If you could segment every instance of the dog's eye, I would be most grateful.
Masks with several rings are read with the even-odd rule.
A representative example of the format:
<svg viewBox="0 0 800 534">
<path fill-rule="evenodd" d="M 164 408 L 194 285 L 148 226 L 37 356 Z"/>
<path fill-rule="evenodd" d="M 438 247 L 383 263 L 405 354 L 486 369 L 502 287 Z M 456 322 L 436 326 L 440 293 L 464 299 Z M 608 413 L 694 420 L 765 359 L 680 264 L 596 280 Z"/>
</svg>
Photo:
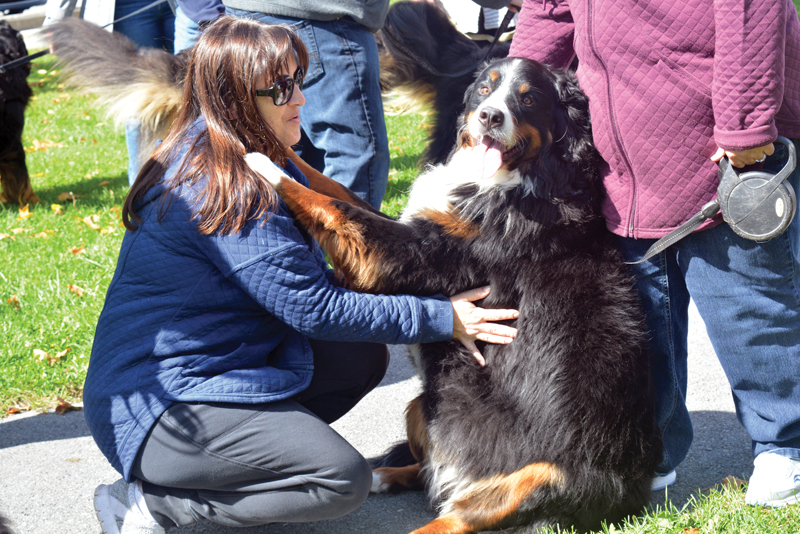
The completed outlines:
<svg viewBox="0 0 800 534">
<path fill-rule="evenodd" d="M 522 98 L 522 102 L 526 105 L 530 105 L 533 104 L 533 98 L 530 96 L 525 96 Z"/>
<path fill-rule="evenodd" d="M 483 86 L 478 89 L 479 94 L 484 95 L 489 94 L 490 90 L 489 87 L 485 86 Z"/>
</svg>

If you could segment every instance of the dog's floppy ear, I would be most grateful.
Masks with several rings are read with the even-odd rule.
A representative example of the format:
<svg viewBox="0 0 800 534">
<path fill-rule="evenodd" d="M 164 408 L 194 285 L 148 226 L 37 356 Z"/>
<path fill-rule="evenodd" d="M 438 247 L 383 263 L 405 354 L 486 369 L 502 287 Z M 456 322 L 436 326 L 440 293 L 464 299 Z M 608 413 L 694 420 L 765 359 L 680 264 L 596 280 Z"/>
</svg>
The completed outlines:
<svg viewBox="0 0 800 534">
<path fill-rule="evenodd" d="M 557 94 L 557 100 L 553 111 L 554 119 L 551 133 L 552 139 L 541 153 L 539 160 L 539 172 L 546 176 L 546 180 L 536 180 L 533 193 L 538 197 L 551 198 L 563 198 L 583 192 L 587 193 L 596 186 L 598 156 L 592 140 L 588 99 L 579 87 L 576 78 L 570 73 L 553 71 L 555 89 Z"/>
</svg>

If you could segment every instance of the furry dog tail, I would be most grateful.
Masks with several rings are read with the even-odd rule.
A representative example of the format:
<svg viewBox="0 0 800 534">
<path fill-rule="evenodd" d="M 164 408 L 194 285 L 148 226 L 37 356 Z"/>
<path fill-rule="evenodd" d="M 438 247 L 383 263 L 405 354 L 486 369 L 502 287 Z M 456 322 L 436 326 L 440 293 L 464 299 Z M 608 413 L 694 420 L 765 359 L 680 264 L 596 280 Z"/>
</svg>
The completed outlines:
<svg viewBox="0 0 800 534">
<path fill-rule="evenodd" d="M 117 125 L 121 125 L 128 119 L 138 119 L 157 135 L 165 134 L 180 107 L 182 96 L 182 84 L 188 59 L 188 52 L 173 55 L 163 50 L 152 48 L 138 48 L 131 40 L 121 34 L 108 32 L 98 26 L 80 19 L 68 18 L 47 28 L 47 38 L 64 71 L 66 82 L 77 88 L 98 95 L 98 103 Z"/>
<path fill-rule="evenodd" d="M 387 103 L 404 111 L 418 111 L 429 107 L 435 114 L 423 160 L 427 163 L 444 163 L 455 145 L 458 116 L 463 108 L 462 101 L 467 88 L 474 80 L 476 74 L 483 66 L 483 60 L 507 56 L 509 43 L 499 43 L 492 49 L 490 57 L 485 58 L 485 50 L 455 27 L 445 11 L 428 2 L 397 2 L 390 7 L 383 27 L 378 34 L 380 48 L 381 88 L 387 95 Z"/>
</svg>

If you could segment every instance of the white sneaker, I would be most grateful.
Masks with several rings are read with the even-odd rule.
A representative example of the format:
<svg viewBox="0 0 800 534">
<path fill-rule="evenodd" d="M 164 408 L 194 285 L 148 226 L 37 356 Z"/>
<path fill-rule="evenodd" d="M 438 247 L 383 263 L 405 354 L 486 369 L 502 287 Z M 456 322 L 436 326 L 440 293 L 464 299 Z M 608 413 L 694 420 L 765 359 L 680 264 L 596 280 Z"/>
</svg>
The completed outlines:
<svg viewBox="0 0 800 534">
<path fill-rule="evenodd" d="M 676 479 L 676 472 L 677 471 L 673 470 L 665 475 L 656 474 L 652 481 L 651 486 L 651 491 L 658 491 L 662 490 L 671 485 L 675 483 Z"/>
<path fill-rule="evenodd" d="M 775 507 L 781 507 L 787 504 L 800 503 L 800 458 L 792 454 L 789 449 L 777 449 L 759 454 L 754 461 L 754 471 L 750 479 L 745 498 L 745 504 Z"/>
<path fill-rule="evenodd" d="M 95 489 L 94 504 L 96 514 L 104 534 L 165 534 L 165 529 L 156 523 L 152 518 L 145 516 L 137 505 L 136 492 L 137 486 L 136 482 L 130 484 L 121 479 L 110 485 L 100 485 Z"/>
</svg>

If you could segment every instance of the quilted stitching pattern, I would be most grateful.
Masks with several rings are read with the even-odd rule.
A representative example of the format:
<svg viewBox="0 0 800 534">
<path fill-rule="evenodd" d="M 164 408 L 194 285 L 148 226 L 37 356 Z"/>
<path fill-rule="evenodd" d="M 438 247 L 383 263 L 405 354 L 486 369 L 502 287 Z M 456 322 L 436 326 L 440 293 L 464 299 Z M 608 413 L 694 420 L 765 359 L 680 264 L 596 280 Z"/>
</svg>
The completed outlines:
<svg viewBox="0 0 800 534">
<path fill-rule="evenodd" d="M 115 275 L 109 288 L 97 328 L 84 394 L 87 422 L 101 450 L 126 478 L 142 440 L 158 416 L 174 401 L 261 403 L 289 397 L 305 388 L 311 377 L 313 359 L 305 336 L 326 340 L 410 343 L 448 339 L 452 334 L 452 309 L 447 299 L 378 296 L 354 293 L 336 286 L 317 245 L 296 227 L 284 204 L 265 224 L 254 220 L 238 235 L 200 236 L 187 204 L 191 190 L 173 199 L 161 222 L 156 219 L 161 205 L 158 191 L 151 191 L 152 201 L 138 212 L 146 219 L 135 233 L 126 233 Z M 305 179 L 293 165 L 288 171 L 307 185 Z"/>
<path fill-rule="evenodd" d="M 522 8 L 510 55 L 531 58 L 558 68 L 566 67 L 575 53 L 579 59 L 578 79 L 590 98 L 595 142 L 610 167 L 605 182 L 608 195 L 603 208 L 610 229 L 621 235 L 643 238 L 659 238 L 685 221 L 716 195 L 717 166 L 708 159 L 719 146 L 735 150 L 763 145 L 773 140 L 777 133 L 791 137 L 800 137 L 800 25 L 792 0 L 762 0 L 744 3 L 737 0 L 705 0 L 688 5 L 665 0 L 638 2 L 630 0 L 528 0 Z"/>
</svg>

